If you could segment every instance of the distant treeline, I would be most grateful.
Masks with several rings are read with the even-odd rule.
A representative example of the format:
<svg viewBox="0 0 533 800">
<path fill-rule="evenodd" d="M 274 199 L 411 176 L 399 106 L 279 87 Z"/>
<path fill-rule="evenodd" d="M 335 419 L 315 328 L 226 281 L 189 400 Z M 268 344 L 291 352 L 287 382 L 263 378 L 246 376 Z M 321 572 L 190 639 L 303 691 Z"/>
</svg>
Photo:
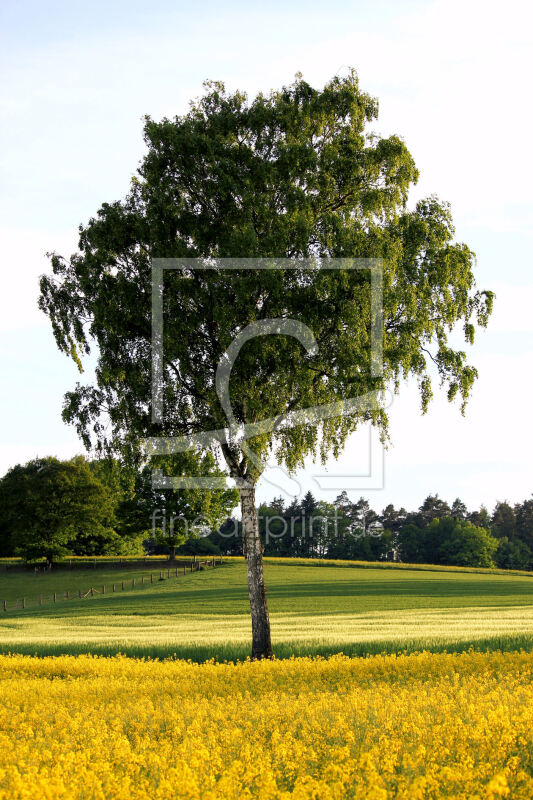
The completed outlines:
<svg viewBox="0 0 533 800">
<path fill-rule="evenodd" d="M 394 560 L 412 563 L 439 564 L 533 570 L 533 498 L 513 506 L 506 502 L 498 502 L 491 515 L 483 505 L 480 510 L 470 511 L 460 499 L 456 499 L 451 506 L 437 495 L 429 495 L 417 511 L 409 511 L 389 505 L 380 514 L 373 510 L 364 497 L 353 503 L 344 491 L 332 504 L 316 500 L 309 491 L 300 503 L 295 500 L 287 506 L 281 497 L 259 507 L 260 529 L 265 555 L 367 560 L 372 561 Z M 208 538 L 225 554 L 241 554 L 242 550 L 237 520 L 231 519 Z"/>
<path fill-rule="evenodd" d="M 12 467 L 0 480 L 0 557 L 21 556 L 29 561 L 41 558 L 52 560 L 73 555 L 79 556 L 194 553 L 242 555 L 240 520 L 230 516 L 239 499 L 235 489 L 205 491 L 201 489 L 171 490 L 152 487 L 152 467 L 163 467 L 171 474 L 222 476 L 211 454 L 182 454 L 178 458 L 132 471 L 113 459 L 87 459 L 80 455 L 64 462 L 50 456 Z M 316 500 L 310 491 L 300 502 L 295 499 L 288 506 L 280 496 L 259 507 L 259 527 L 266 556 L 348 559 L 375 561 L 394 560 L 403 562 L 533 570 L 533 498 L 514 505 L 499 501 L 491 514 L 484 506 L 471 512 L 459 498 L 451 506 L 436 495 L 430 495 L 415 512 L 389 505 L 378 514 L 363 497 L 353 503 L 345 491 L 332 503 Z"/>
<path fill-rule="evenodd" d="M 175 458 L 160 459 L 158 463 L 138 470 L 124 467 L 115 458 L 90 459 L 80 456 L 64 461 L 52 457 L 40 458 L 12 468 L 0 480 L 0 556 L 19 556 L 29 561 L 45 558 L 50 562 L 67 556 L 138 555 L 149 553 L 218 553 L 217 549 L 205 536 L 231 513 L 239 500 L 235 489 L 218 489 L 205 492 L 200 489 L 168 490 L 154 488 L 152 484 L 152 467 L 166 469 L 170 475 L 223 476 L 211 454 L 184 453 Z"/>
</svg>

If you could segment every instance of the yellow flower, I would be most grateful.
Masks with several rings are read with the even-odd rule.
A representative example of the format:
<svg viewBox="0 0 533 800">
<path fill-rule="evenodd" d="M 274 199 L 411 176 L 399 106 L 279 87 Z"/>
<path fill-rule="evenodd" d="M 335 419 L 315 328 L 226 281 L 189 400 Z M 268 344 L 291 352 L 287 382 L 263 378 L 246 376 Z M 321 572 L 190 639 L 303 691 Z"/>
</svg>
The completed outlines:
<svg viewBox="0 0 533 800">
<path fill-rule="evenodd" d="M 528 653 L 471 653 L 415 654 L 352 659 L 343 656 L 229 664 L 156 661 L 85 656 L 38 659 L 19 655 L 0 656 L 0 800 L 139 800 L 148 797 L 158 800 L 255 800 L 385 800 L 390 797 L 406 800 L 532 798 L 533 788 L 529 755 L 533 747 L 533 656 Z"/>
</svg>

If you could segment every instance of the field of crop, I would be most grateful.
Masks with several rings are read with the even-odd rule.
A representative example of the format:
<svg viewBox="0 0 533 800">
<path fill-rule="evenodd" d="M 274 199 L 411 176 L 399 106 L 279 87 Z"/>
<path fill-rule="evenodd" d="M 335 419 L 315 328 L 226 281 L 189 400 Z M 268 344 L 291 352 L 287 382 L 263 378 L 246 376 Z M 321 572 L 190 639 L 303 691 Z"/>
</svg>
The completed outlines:
<svg viewBox="0 0 533 800">
<path fill-rule="evenodd" d="M 275 653 L 279 657 L 299 655 L 361 654 L 421 650 L 464 650 L 473 644 L 476 648 L 533 649 L 533 575 L 483 571 L 407 568 L 317 566 L 271 561 L 265 567 Z M 90 652 L 103 655 L 122 653 L 139 656 L 165 657 L 175 655 L 200 661 L 213 657 L 220 660 L 245 658 L 249 652 L 251 634 L 245 568 L 241 559 L 212 569 L 160 580 L 157 568 L 154 583 L 140 584 L 146 568 L 117 570 L 104 565 L 93 568 L 59 571 L 48 574 L 0 573 L 0 603 L 6 598 L 8 611 L 0 617 L 0 651 L 57 655 Z M 93 586 L 100 590 L 105 583 L 106 593 L 78 600 L 78 591 Z M 41 608 L 35 600 L 40 595 L 49 598 L 56 590 L 57 602 L 46 601 Z M 15 601 L 25 595 L 29 602 L 25 609 L 15 608 Z M 71 599 L 62 599 L 67 590 Z M 110 591 L 114 581 L 117 593 Z"/>
<path fill-rule="evenodd" d="M 529 653 L 466 653 L 458 655 L 429 653 L 352 659 L 341 657 L 224 664 L 87 657 L 37 658 L 0 655 L 0 799 L 9 800 L 52 798 L 59 800 L 123 800 L 180 798 L 210 800 L 233 798 L 341 800 L 473 798 L 528 800 L 533 796 L 533 656 Z"/>
<path fill-rule="evenodd" d="M 276 660 L 269 662 L 249 662 L 250 622 L 244 563 L 238 559 L 197 572 L 161 569 L 161 565 L 111 567 L 107 562 L 37 574 L 4 570 L 0 574 L 0 602 L 7 601 L 0 622 L 0 784 L 0 800 L 94 800 L 150 798 L 298 800 L 484 798 L 529 798 L 533 796 L 533 576 L 528 574 L 380 565 L 267 561 L 265 568 Z"/>
</svg>

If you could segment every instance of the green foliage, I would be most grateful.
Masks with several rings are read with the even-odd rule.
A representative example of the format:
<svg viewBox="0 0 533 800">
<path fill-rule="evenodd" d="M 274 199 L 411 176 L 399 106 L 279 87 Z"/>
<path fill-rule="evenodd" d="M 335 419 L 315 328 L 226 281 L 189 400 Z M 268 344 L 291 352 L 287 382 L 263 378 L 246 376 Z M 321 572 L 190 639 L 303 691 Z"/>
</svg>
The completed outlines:
<svg viewBox="0 0 533 800">
<path fill-rule="evenodd" d="M 494 556 L 498 548 L 498 542 L 489 532 L 482 528 L 478 528 L 468 521 L 458 520 L 440 542 L 439 551 L 440 563 L 462 566 L 495 567 Z M 433 521 L 428 528 L 434 528 L 437 533 L 442 526 L 442 521 Z"/>
<path fill-rule="evenodd" d="M 516 516 L 515 511 L 511 505 L 505 501 L 496 504 L 491 520 L 492 530 L 497 537 L 513 537 L 516 531 Z"/>
<path fill-rule="evenodd" d="M 486 529 L 490 529 L 494 536 L 496 533 L 491 524 L 491 518 L 486 507 L 483 504 L 479 510 L 480 511 L 474 511 L 468 514 L 468 520 L 478 527 L 482 527 Z"/>
<path fill-rule="evenodd" d="M 9 531 L 14 553 L 30 560 L 45 557 L 50 561 L 72 553 L 87 554 L 108 552 L 115 535 L 113 530 L 114 518 L 114 506 L 111 492 L 97 478 L 84 458 L 80 456 L 64 462 L 54 458 L 35 459 L 24 466 L 19 465 L 9 470 L 0 483 L 0 508 L 4 524 Z"/>
<path fill-rule="evenodd" d="M 514 530 L 512 539 L 495 537 L 490 525 L 490 516 L 483 506 L 479 512 L 470 512 L 458 497 L 451 507 L 436 495 L 429 495 L 417 511 L 407 513 L 404 508 L 397 510 L 390 504 L 378 515 L 364 498 L 352 503 L 345 491 L 332 504 L 317 501 L 309 491 L 300 503 L 295 500 L 286 508 L 282 498 L 275 498 L 268 504 L 264 503 L 258 509 L 260 533 L 266 557 L 321 559 L 327 563 L 332 560 L 388 562 L 398 559 L 407 564 L 461 565 L 474 568 L 492 568 L 496 564 L 505 569 L 527 570 L 533 567 L 533 553 L 520 536 L 527 537 L 533 533 L 527 515 L 531 501 L 516 505 L 516 518 L 522 520 L 523 531 Z M 216 532 L 209 536 L 226 555 L 241 554 L 238 520 L 228 520 L 225 527 L 227 534 L 223 536 Z M 481 526 L 478 521 L 484 521 L 488 527 Z"/>
<path fill-rule="evenodd" d="M 176 555 L 196 555 L 201 556 L 220 555 L 220 548 L 212 542 L 207 536 L 199 536 L 198 537 L 190 539 L 179 546 L 176 550 Z"/>
<path fill-rule="evenodd" d="M 295 319 L 309 326 L 318 343 L 318 352 L 306 356 L 293 336 L 259 336 L 245 344 L 232 372 L 230 394 L 237 423 L 248 423 L 321 404 L 358 398 L 365 392 L 396 388 L 411 375 L 419 381 L 424 411 L 432 394 L 431 369 L 435 368 L 450 400 L 457 396 L 466 401 L 477 374 L 462 351 L 449 347 L 448 333 L 461 323 L 467 344 L 473 341 L 474 324 L 485 326 L 492 307 L 492 293 L 474 291 L 474 254 L 465 244 L 455 243 L 450 209 L 434 197 L 419 201 L 413 209 L 406 207 L 409 190 L 419 176 L 411 155 L 400 137 L 379 138 L 369 127 L 377 118 L 378 102 L 360 89 L 355 72 L 316 91 L 299 76 L 291 86 L 248 100 L 242 92 L 228 93 L 220 83 L 211 83 L 186 115 L 156 122 L 147 117 L 144 130 L 147 153 L 125 201 L 103 204 L 95 217 L 80 229 L 79 252 L 67 260 L 54 253 L 51 258 L 52 275 L 42 277 L 40 307 L 49 315 L 58 346 L 79 364 L 93 343 L 99 355 L 95 383 L 78 386 L 65 396 L 64 419 L 75 425 L 84 442 L 139 460 L 139 439 L 153 435 L 179 436 L 221 428 L 228 423 L 215 389 L 215 367 L 239 330 L 259 319 Z M 151 261 L 152 257 L 251 258 L 315 258 L 314 271 L 281 269 L 242 271 L 169 272 L 165 277 L 164 306 L 166 324 L 164 336 L 165 416 L 163 428 L 151 422 Z M 292 470 L 311 454 L 338 454 L 348 436 L 362 421 L 369 420 L 386 432 L 387 418 L 384 394 L 377 408 L 293 427 L 285 424 L 248 442 L 257 456 L 265 457 L 273 449 L 278 460 Z M 370 368 L 370 293 L 368 273 L 356 269 L 336 272 L 320 269 L 322 257 L 370 257 L 384 259 L 384 377 L 373 377 Z M 261 469 L 236 445 L 221 447 L 231 475 L 256 480 Z"/>
<path fill-rule="evenodd" d="M 494 558 L 498 545 L 497 540 L 487 531 L 474 525 L 469 521 L 450 517 L 434 518 L 426 527 L 421 528 L 411 523 L 401 528 L 398 537 L 398 547 L 401 560 L 409 562 L 490 568 L 495 566 Z"/>
<path fill-rule="evenodd" d="M 516 524 L 516 529 L 515 534 L 516 538 L 529 548 L 533 554 L 533 499 L 531 498 L 515 506 Z"/>
<path fill-rule="evenodd" d="M 242 525 L 241 521 L 229 516 L 224 522 L 210 533 L 208 538 L 217 549 L 220 552 L 225 555 L 234 556 L 242 555 Z"/>
<path fill-rule="evenodd" d="M 506 569 L 528 570 L 533 568 L 533 553 L 525 543 L 519 540 L 517 541 L 510 540 L 506 537 L 499 539 L 495 559 L 498 567 Z"/>
<path fill-rule="evenodd" d="M 136 473 L 133 494 L 119 505 L 117 512 L 119 532 L 126 536 L 136 533 L 174 555 L 177 548 L 200 534 L 218 526 L 233 510 L 238 502 L 238 491 L 232 488 L 207 490 L 195 486 L 181 489 L 154 488 L 152 480 L 154 470 L 160 472 L 162 476 L 221 477 L 225 474 L 217 465 L 211 452 L 199 454 L 192 450 L 171 456 L 153 458 L 146 466 Z"/>
<path fill-rule="evenodd" d="M 144 543 L 154 536 L 171 552 L 190 537 L 220 524 L 238 503 L 238 495 L 235 489 L 203 491 L 197 488 L 183 489 L 153 489 L 152 484 L 152 469 L 169 470 L 172 475 L 206 475 L 217 478 L 223 475 L 210 452 L 201 456 L 192 451 L 180 456 L 159 459 L 140 471 L 125 468 L 114 458 L 86 461 L 81 455 L 69 461 L 46 458 L 15 466 L 0 480 L 0 546 L 2 555 L 22 554 L 29 559 L 47 557 L 51 560 L 68 554 L 80 556 L 119 555 L 139 555 L 145 552 Z"/>
<path fill-rule="evenodd" d="M 398 537 L 398 548 L 400 560 L 409 563 L 427 563 L 426 558 L 425 538 L 423 529 L 413 523 L 409 523 L 401 528 Z"/>
</svg>

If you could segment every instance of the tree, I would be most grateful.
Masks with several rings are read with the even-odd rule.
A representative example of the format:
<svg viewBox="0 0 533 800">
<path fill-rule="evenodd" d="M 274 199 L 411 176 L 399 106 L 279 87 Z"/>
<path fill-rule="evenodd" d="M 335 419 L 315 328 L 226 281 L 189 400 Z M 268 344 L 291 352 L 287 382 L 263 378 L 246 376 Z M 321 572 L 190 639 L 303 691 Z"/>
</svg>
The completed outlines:
<svg viewBox="0 0 533 800">
<path fill-rule="evenodd" d="M 492 533 L 499 538 L 505 537 L 514 538 L 516 531 L 516 518 L 514 508 L 506 501 L 501 502 L 497 502 L 494 509 L 491 520 Z"/>
<path fill-rule="evenodd" d="M 30 560 L 44 557 L 50 562 L 60 557 L 82 551 L 100 553 L 107 543 L 114 542 L 116 536 L 113 530 L 114 518 L 114 506 L 112 494 L 97 478 L 84 458 L 80 456 L 63 462 L 55 458 L 34 459 L 23 466 L 18 465 L 9 470 L 0 482 L 0 507 L 3 520 L 10 532 L 14 553 Z"/>
<path fill-rule="evenodd" d="M 114 515 L 114 534 L 112 539 L 99 549 L 95 549 L 95 544 L 92 540 L 85 542 L 82 536 L 78 535 L 73 546 L 77 555 L 101 555 L 105 554 L 138 555 L 144 553 L 145 532 L 133 526 L 124 525 L 121 512 L 123 508 L 137 504 L 139 500 L 135 494 L 135 486 L 138 475 L 135 470 L 123 466 L 117 458 L 108 458 L 93 459 L 87 462 L 89 467 L 98 480 L 109 490 L 113 499 Z"/>
<path fill-rule="evenodd" d="M 498 546 L 495 557 L 495 560 L 498 567 L 503 569 L 524 570 L 530 570 L 533 566 L 533 554 L 529 547 L 520 540 L 513 541 L 503 537 L 498 540 Z"/>
<path fill-rule="evenodd" d="M 281 495 L 277 497 L 274 497 L 270 505 L 273 510 L 278 514 L 283 515 L 285 508 L 285 500 Z"/>
<path fill-rule="evenodd" d="M 334 502 L 334 506 L 338 509 L 338 511 L 344 515 L 349 516 L 353 505 L 345 489 L 341 494 L 337 496 Z"/>
<path fill-rule="evenodd" d="M 439 563 L 451 565 L 478 567 L 495 567 L 494 557 L 498 547 L 498 541 L 485 529 L 476 527 L 472 523 L 462 520 L 451 520 L 452 526 L 444 525 L 450 521 L 448 519 L 435 520 L 430 524 L 429 529 L 434 529 L 435 534 L 439 537 L 440 531 L 444 526 L 438 549 Z"/>
<path fill-rule="evenodd" d="M 520 504 L 516 504 L 514 509 L 516 522 L 516 527 L 515 534 L 517 539 L 533 551 L 533 497 Z"/>
<path fill-rule="evenodd" d="M 382 560 L 387 557 L 392 545 L 392 535 L 385 530 L 378 514 L 370 508 L 369 502 L 362 497 L 352 505 L 348 515 L 351 523 L 349 532 L 353 538 L 349 549 L 351 558 L 367 560 Z"/>
<path fill-rule="evenodd" d="M 401 527 L 397 538 L 398 550 L 400 561 L 407 563 L 422 563 L 426 562 L 425 544 L 425 537 L 424 530 L 413 523 L 409 523 Z"/>
<path fill-rule="evenodd" d="M 423 525 L 427 525 L 432 522 L 433 519 L 440 519 L 444 517 L 449 517 L 452 513 L 450 508 L 447 502 L 440 499 L 438 495 L 428 495 L 419 509 L 419 512 L 421 519 Z"/>
<path fill-rule="evenodd" d="M 311 491 L 308 491 L 303 498 L 300 506 L 302 514 L 308 517 L 312 516 L 316 509 L 318 504 L 316 500 Z"/>
<path fill-rule="evenodd" d="M 204 490 L 195 486 L 179 489 L 153 487 L 153 470 L 170 474 L 174 477 L 181 476 L 223 477 L 224 473 L 217 465 L 210 451 L 202 454 L 192 451 L 171 456 L 155 458 L 137 473 L 133 493 L 122 501 L 117 510 L 118 528 L 123 536 L 140 535 L 146 540 L 152 539 L 168 551 L 170 560 L 175 560 L 176 550 L 203 531 L 220 525 L 238 504 L 238 492 L 233 488 Z"/>
<path fill-rule="evenodd" d="M 392 504 L 388 504 L 385 508 L 382 513 L 380 520 L 384 528 L 391 531 L 395 534 L 397 534 L 400 528 L 404 523 L 407 516 L 405 508 L 401 507 L 400 509 L 396 510 Z"/>
<path fill-rule="evenodd" d="M 226 519 L 223 523 L 210 533 L 208 538 L 223 555 L 242 556 L 242 527 L 240 521 L 232 517 Z"/>
<path fill-rule="evenodd" d="M 491 518 L 489 513 L 487 509 L 484 505 L 481 505 L 480 510 L 471 512 L 468 516 L 468 520 L 478 527 L 484 528 L 487 530 L 491 529 Z"/>
<path fill-rule="evenodd" d="M 451 516 L 456 519 L 463 520 L 467 519 L 468 515 L 468 510 L 466 506 L 460 499 L 461 498 L 456 498 L 452 505 L 451 510 Z"/>
<path fill-rule="evenodd" d="M 337 455 L 360 422 L 370 421 L 387 433 L 385 387 L 399 390 L 401 380 L 413 375 L 420 385 L 422 410 L 428 409 L 433 369 L 449 395 L 466 401 L 477 374 L 462 351 L 449 346 L 448 333 L 461 322 L 467 342 L 473 342 L 475 323 L 485 327 L 492 306 L 492 293 L 474 291 L 474 253 L 464 244 L 455 243 L 450 208 L 433 196 L 407 209 L 408 192 L 419 176 L 412 157 L 400 137 L 381 138 L 366 128 L 377 118 L 378 102 L 362 91 L 354 71 L 316 91 L 299 76 L 291 86 L 249 100 L 242 92 L 227 93 L 221 83 L 211 83 L 186 115 L 156 122 L 147 117 L 144 132 L 148 151 L 124 202 L 104 203 L 96 216 L 80 229 L 79 252 L 67 260 L 56 254 L 51 255 L 52 275 L 41 278 L 40 308 L 50 317 L 58 346 L 80 365 L 91 344 L 97 345 L 98 361 L 95 383 L 78 386 L 66 396 L 63 418 L 76 426 L 87 447 L 93 441 L 130 459 L 139 458 L 139 442 L 146 437 L 181 437 L 226 429 L 225 436 L 214 436 L 206 445 L 220 450 L 239 490 L 252 622 L 252 657 L 270 657 L 272 650 L 254 489 L 269 454 L 291 472 L 309 455 Z M 165 275 L 163 309 L 166 321 L 162 342 L 164 417 L 161 423 L 151 420 L 151 259 L 155 257 L 200 258 L 207 269 L 171 270 Z M 383 258 L 383 374 L 374 374 L 371 347 L 373 325 L 370 270 L 322 268 L 326 258 Z M 217 391 L 216 371 L 235 342 L 243 345 L 231 370 L 231 418 Z M 312 333 L 314 347 L 286 334 L 286 319 Z M 253 269 L 224 269 L 221 259 L 264 259 Z M 278 420 L 271 430 L 257 429 L 244 441 L 237 432 L 264 419 Z M 328 404 L 339 411 L 337 418 L 320 418 L 304 410 Z M 242 334 L 258 323 L 262 334 L 243 343 Z M 375 403 L 356 405 L 369 392 Z"/>
<path fill-rule="evenodd" d="M 498 546 L 497 540 L 485 529 L 477 527 L 468 521 L 455 519 L 451 517 L 443 517 L 439 519 L 435 518 L 423 529 L 411 523 L 402 527 L 398 536 L 398 542 L 400 557 L 403 562 L 483 567 L 493 567 L 495 554 Z"/>
</svg>

